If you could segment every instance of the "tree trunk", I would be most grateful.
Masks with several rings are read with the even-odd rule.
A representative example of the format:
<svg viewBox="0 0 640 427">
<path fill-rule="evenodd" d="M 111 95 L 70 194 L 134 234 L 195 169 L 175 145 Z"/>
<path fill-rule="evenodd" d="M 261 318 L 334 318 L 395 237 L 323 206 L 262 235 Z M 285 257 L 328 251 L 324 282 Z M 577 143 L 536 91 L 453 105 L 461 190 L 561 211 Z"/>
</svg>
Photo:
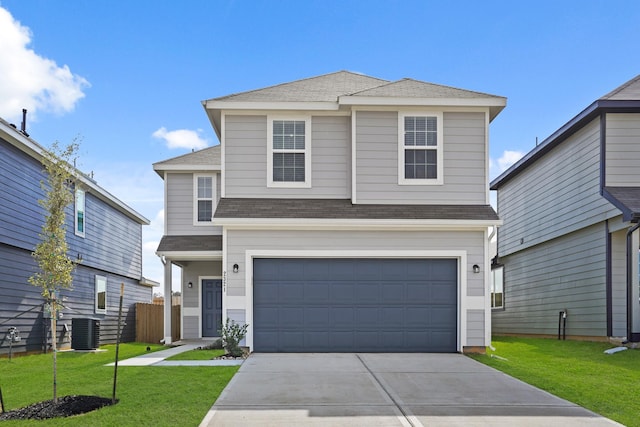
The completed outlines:
<svg viewBox="0 0 640 427">
<path fill-rule="evenodd" d="M 53 396 L 54 404 L 58 404 L 57 393 L 57 309 L 54 302 L 51 311 L 51 335 L 52 339 L 53 361 Z"/>
</svg>

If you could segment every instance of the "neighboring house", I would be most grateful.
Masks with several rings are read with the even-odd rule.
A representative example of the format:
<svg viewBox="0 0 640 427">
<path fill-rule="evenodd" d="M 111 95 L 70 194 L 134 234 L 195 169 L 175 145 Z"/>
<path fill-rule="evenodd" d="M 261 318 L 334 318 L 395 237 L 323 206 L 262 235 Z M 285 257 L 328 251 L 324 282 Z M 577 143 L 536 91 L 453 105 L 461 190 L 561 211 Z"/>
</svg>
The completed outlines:
<svg viewBox="0 0 640 427">
<path fill-rule="evenodd" d="M 165 182 L 165 233 L 157 252 L 165 261 L 165 295 L 171 287 L 171 264 L 182 266 L 183 338 L 215 336 L 223 318 L 249 324 L 245 344 L 252 351 L 271 352 L 416 351 L 453 352 L 483 350 L 490 342 L 490 330 L 488 229 L 502 223 L 489 204 L 488 173 L 488 125 L 506 105 L 506 98 L 407 79 L 392 82 L 344 71 L 209 100 L 202 102 L 221 144 L 153 165 Z M 169 339 L 170 317 L 165 315 L 165 336 Z"/>
<path fill-rule="evenodd" d="M 76 182 L 75 202 L 67 208 L 67 241 L 69 248 L 69 256 L 80 261 L 73 275 L 73 289 L 60 292 L 65 306 L 58 324 L 58 339 L 63 348 L 71 344 L 72 318 L 98 319 L 100 344 L 115 342 L 121 283 L 124 283 L 123 326 L 122 341 L 135 340 L 135 302 L 151 302 L 152 294 L 151 282 L 142 277 L 142 226 L 149 221 L 99 186 L 89 177 L 81 175 Z M 13 352 L 27 352 L 42 351 L 50 346 L 49 318 L 44 306 L 40 288 L 30 285 L 27 280 L 38 268 L 32 253 L 39 242 L 45 211 L 37 202 L 45 197 L 39 183 L 46 178 L 41 161 L 44 148 L 0 118 L 0 353 L 8 353 L 11 345 Z M 18 328 L 20 342 L 10 343 L 9 328 Z"/>
<path fill-rule="evenodd" d="M 594 102 L 491 183 L 491 190 L 497 190 L 498 210 L 504 225 L 498 230 L 498 255 L 494 270 L 498 285 L 494 298 L 493 333 L 556 336 L 562 311 L 566 313 L 566 336 L 585 339 L 606 339 L 610 337 L 622 337 L 634 342 L 640 340 L 640 318 L 638 270 L 640 203 L 640 75 Z"/>
</svg>

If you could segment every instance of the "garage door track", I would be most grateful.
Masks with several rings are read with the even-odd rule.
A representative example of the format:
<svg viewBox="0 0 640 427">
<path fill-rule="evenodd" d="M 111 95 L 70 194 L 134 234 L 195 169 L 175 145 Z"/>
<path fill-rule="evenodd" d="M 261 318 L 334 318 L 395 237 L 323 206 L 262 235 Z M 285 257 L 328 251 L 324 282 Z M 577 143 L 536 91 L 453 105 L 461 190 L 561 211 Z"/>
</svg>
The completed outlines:
<svg viewBox="0 0 640 427">
<path fill-rule="evenodd" d="M 515 379 L 460 354 L 385 354 L 363 353 L 261 354 L 250 355 L 228 385 L 203 421 L 201 426 L 321 426 L 507 426 L 613 426 L 618 424 L 571 403 Z"/>
</svg>

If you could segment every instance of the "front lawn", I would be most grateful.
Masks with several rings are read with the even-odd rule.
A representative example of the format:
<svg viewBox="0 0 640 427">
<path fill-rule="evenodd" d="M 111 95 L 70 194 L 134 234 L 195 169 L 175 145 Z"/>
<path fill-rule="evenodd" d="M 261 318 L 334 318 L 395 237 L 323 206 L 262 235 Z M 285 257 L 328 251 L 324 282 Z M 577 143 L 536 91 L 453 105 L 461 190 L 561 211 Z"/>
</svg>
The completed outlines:
<svg viewBox="0 0 640 427">
<path fill-rule="evenodd" d="M 239 367 L 235 366 L 206 367 L 194 366 L 173 366 L 169 367 L 153 366 L 136 367 L 132 366 L 118 366 L 117 396 L 119 403 L 84 415 L 40 421 L 3 421 L 1 426 L 140 426 L 144 425 L 163 426 L 197 426 Z M 16 409 L 36 402 L 52 399 L 52 354 L 15 357 L 10 361 L 4 358 L 0 360 L 0 382 L 6 410 Z M 110 398 L 112 394 L 114 367 L 103 366 L 115 360 L 115 344 L 102 347 L 106 352 L 92 353 L 58 352 L 58 396 L 71 395 L 96 395 Z M 119 356 L 121 360 L 145 353 L 148 345 L 152 351 L 159 350 L 161 346 L 137 343 L 120 344 Z"/>
<path fill-rule="evenodd" d="M 640 383 L 640 350 L 628 350 L 609 355 L 603 352 L 615 345 L 603 343 L 508 337 L 494 337 L 492 344 L 496 351 L 488 350 L 487 355 L 473 355 L 474 359 L 560 397 L 628 426 L 640 426 L 640 399 L 638 399 L 638 387 Z"/>
<path fill-rule="evenodd" d="M 224 355 L 227 352 L 223 349 L 196 349 L 176 354 L 169 357 L 165 360 L 175 361 L 180 360 L 210 360 Z"/>
</svg>

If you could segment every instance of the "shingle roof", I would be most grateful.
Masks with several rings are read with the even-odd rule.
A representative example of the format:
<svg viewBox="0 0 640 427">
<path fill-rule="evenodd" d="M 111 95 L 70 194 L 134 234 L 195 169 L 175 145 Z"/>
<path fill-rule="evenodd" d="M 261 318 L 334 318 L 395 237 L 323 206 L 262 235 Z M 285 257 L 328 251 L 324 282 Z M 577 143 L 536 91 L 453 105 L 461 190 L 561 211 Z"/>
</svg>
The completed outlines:
<svg viewBox="0 0 640 427">
<path fill-rule="evenodd" d="M 264 219 L 268 218 L 279 219 L 394 219 L 407 220 L 436 219 L 459 220 L 485 220 L 494 221 L 499 219 L 492 207 L 488 205 L 398 205 L 376 204 L 353 204 L 347 199 L 311 199 L 231 198 L 221 198 L 215 211 L 214 218 L 231 218 Z"/>
<path fill-rule="evenodd" d="M 606 186 L 603 193 L 604 197 L 621 210 L 623 214 L 623 218 L 625 221 L 638 222 L 640 221 L 640 187 L 612 187 Z"/>
<path fill-rule="evenodd" d="M 640 100 L 640 75 L 639 75 L 625 83 L 607 94 L 600 98 L 602 100 Z"/>
<path fill-rule="evenodd" d="M 332 73 L 299 80 L 255 90 L 234 94 L 212 99 L 217 101 L 262 102 L 335 102 L 340 95 L 350 94 L 387 83 L 388 81 L 347 71 L 339 71 Z"/>
<path fill-rule="evenodd" d="M 203 149 L 182 155 L 162 161 L 154 163 L 154 168 L 160 169 L 161 166 L 170 165 L 220 165 L 221 152 L 220 145 L 213 146 Z"/>
<path fill-rule="evenodd" d="M 165 252 L 186 251 L 191 252 L 204 251 L 208 252 L 213 251 L 222 251 L 222 236 L 218 235 L 211 235 L 207 236 L 197 235 L 176 235 L 172 236 L 163 236 L 156 251 L 159 252 Z"/>
<path fill-rule="evenodd" d="M 353 94 L 353 96 L 388 97 L 424 98 L 504 98 L 498 96 L 436 84 L 416 80 L 407 78 L 398 81 L 386 83 L 371 89 L 366 89 Z"/>
</svg>

